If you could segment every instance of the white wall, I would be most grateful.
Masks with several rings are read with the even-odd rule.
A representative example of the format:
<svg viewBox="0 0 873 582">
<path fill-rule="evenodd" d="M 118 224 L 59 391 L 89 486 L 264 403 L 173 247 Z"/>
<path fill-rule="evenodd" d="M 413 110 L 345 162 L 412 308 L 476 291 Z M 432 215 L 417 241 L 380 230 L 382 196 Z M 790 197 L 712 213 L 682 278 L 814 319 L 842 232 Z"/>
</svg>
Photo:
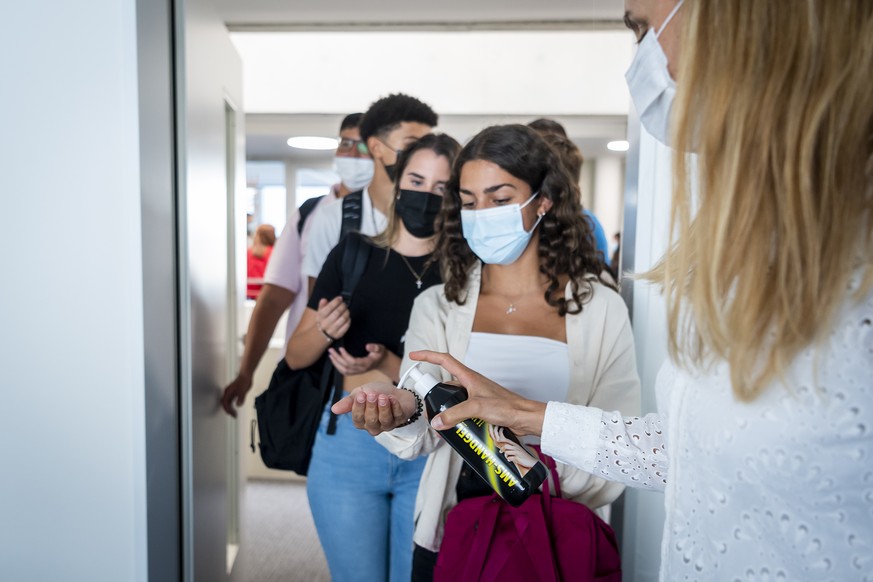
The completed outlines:
<svg viewBox="0 0 873 582">
<path fill-rule="evenodd" d="M 2 475 L 0 494 L 0 579 L 13 581 L 30 580 L 146 581 L 145 468 L 141 232 L 135 0 L 104 0 L 70 3 L 35 0 L 4 4 L 5 31 L 0 37 L 0 70 L 5 81 L 0 110 L 0 205 L 3 278 L 0 293 L 0 364 L 3 401 L 0 411 Z"/>
</svg>

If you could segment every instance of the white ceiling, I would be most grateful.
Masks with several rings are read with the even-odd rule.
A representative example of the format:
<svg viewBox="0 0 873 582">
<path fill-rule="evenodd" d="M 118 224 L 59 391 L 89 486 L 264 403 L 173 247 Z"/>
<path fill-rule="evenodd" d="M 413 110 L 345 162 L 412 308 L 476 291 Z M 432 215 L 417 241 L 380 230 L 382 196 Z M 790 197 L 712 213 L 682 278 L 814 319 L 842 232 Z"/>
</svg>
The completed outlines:
<svg viewBox="0 0 873 582">
<path fill-rule="evenodd" d="M 235 32 L 230 35 L 244 65 L 244 100 L 247 113 L 344 113 L 363 110 L 380 96 L 399 91 L 420 98 L 442 115 L 502 114 L 527 115 L 627 115 L 629 97 L 623 73 L 633 58 L 633 36 L 627 31 L 423 31 Z"/>
<path fill-rule="evenodd" d="M 288 51 L 253 51 L 242 46 L 236 39 L 263 32 L 266 37 L 280 31 L 289 34 L 328 32 L 336 39 L 336 31 L 350 32 L 349 38 L 364 32 L 433 31 L 475 31 L 510 30 L 529 35 L 530 31 L 559 31 L 614 32 L 620 28 L 624 0 L 475 0 L 442 0 L 438 2 L 401 2 L 397 0 L 306 0 L 215 0 L 214 4 L 234 37 L 245 71 L 274 71 L 273 75 L 291 75 L 303 69 Z M 478 103 L 474 110 L 465 111 L 463 106 L 446 102 L 415 89 L 408 91 L 432 104 L 440 115 L 439 130 L 451 134 L 463 142 L 482 128 L 495 123 L 525 123 L 536 117 L 545 116 L 561 121 L 587 158 L 613 154 L 605 149 L 606 141 L 625 138 L 627 118 L 621 112 L 627 97 L 616 93 L 616 82 L 613 78 L 605 89 L 619 104 L 618 108 L 560 107 L 550 110 L 548 104 L 554 102 L 554 95 L 545 97 L 542 106 L 530 105 L 529 110 L 483 109 L 481 99 L 469 101 Z M 276 84 L 253 83 L 249 74 L 244 97 L 246 103 L 258 104 L 255 115 L 247 108 L 247 157 L 254 159 L 283 159 L 296 162 L 328 163 L 332 154 L 299 152 L 284 144 L 290 135 L 336 135 L 342 111 L 362 110 L 377 97 L 403 88 L 386 86 L 375 93 L 371 88 L 350 104 L 315 111 L 309 105 L 297 110 L 276 98 Z M 615 65 L 609 60 L 629 61 L 632 50 L 620 50 L 617 58 L 614 42 L 600 50 L 570 51 L 541 50 L 549 60 L 564 59 L 564 70 L 577 73 L 591 70 L 591 62 L 606 61 L 605 68 L 622 83 L 623 64 Z M 370 55 L 364 50 L 349 50 L 347 63 L 392 70 L 392 53 Z M 306 82 L 330 91 L 336 86 L 336 67 L 330 67 L 323 78 L 313 78 L 313 72 L 308 69 Z M 493 87 L 466 87 L 465 91 L 493 91 Z M 523 86 L 526 69 L 521 68 L 519 77 Z"/>
</svg>

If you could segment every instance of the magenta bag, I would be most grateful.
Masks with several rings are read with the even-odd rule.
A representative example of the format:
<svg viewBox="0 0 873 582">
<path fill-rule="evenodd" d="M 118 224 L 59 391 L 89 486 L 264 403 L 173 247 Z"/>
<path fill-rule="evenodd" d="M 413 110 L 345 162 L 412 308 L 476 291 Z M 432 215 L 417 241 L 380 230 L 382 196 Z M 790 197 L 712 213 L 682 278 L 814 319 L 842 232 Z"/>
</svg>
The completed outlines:
<svg viewBox="0 0 873 582">
<path fill-rule="evenodd" d="M 621 582 L 620 558 L 613 530 L 588 507 L 560 497 L 560 486 L 554 460 L 544 454 L 540 456 L 550 469 L 557 497 L 550 497 L 548 479 L 543 485 L 543 493 L 533 495 L 519 507 L 514 508 L 497 495 L 467 499 L 461 502 L 448 513 L 443 540 L 437 559 L 434 575 L 434 582 L 480 581 L 485 582 L 539 581 L 544 582 L 578 581 Z"/>
</svg>

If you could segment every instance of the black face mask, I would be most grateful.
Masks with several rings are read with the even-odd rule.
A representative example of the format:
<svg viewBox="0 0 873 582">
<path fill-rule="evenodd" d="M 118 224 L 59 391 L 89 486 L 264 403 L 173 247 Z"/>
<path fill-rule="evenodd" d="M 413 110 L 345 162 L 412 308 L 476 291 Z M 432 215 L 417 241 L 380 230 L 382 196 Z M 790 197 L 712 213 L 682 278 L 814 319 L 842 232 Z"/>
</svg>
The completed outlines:
<svg viewBox="0 0 873 582">
<path fill-rule="evenodd" d="M 391 182 L 396 182 L 396 163 L 389 165 L 382 164 Z"/>
<path fill-rule="evenodd" d="M 432 236 L 435 231 L 435 222 L 442 203 L 442 197 L 428 192 L 401 189 L 398 198 L 395 202 L 395 211 L 402 221 L 408 232 L 417 238 L 426 238 Z"/>
</svg>

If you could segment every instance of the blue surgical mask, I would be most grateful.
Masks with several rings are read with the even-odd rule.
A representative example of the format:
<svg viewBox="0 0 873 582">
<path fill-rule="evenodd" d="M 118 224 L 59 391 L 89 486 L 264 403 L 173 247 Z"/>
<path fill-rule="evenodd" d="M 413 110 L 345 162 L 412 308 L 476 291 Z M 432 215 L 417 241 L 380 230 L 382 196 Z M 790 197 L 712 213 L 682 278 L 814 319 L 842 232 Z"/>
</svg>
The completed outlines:
<svg viewBox="0 0 873 582">
<path fill-rule="evenodd" d="M 461 210 L 461 218 L 463 234 L 470 248 L 484 263 L 506 265 L 515 262 L 525 250 L 535 229 L 542 219 L 541 214 L 529 232 L 524 229 L 522 211 L 539 193 L 535 193 L 523 204 L 515 204 L 480 210 Z"/>
<path fill-rule="evenodd" d="M 668 70 L 668 61 L 659 42 L 658 38 L 684 2 L 680 0 L 669 14 L 658 31 L 648 30 L 640 43 L 635 56 L 625 76 L 632 99 L 643 127 L 660 142 L 669 145 L 669 119 L 676 90 L 676 86 Z"/>
</svg>

